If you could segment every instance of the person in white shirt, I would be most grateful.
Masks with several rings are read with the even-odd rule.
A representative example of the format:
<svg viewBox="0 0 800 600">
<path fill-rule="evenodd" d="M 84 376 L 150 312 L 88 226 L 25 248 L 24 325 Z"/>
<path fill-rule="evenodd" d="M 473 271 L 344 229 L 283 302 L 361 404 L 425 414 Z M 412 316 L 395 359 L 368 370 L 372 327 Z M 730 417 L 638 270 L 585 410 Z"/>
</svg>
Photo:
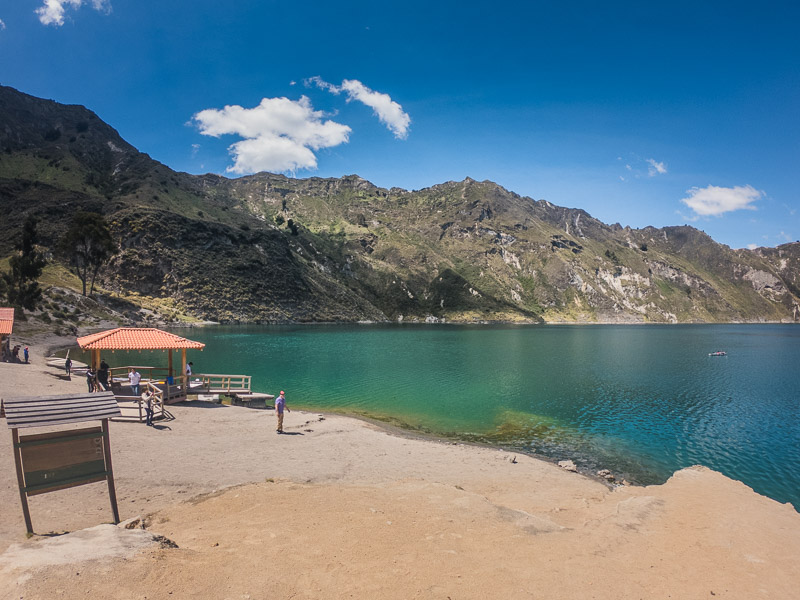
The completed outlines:
<svg viewBox="0 0 800 600">
<path fill-rule="evenodd" d="M 139 387 L 141 378 L 141 374 L 133 368 L 130 368 L 128 376 L 129 382 L 131 386 L 132 391 L 132 395 L 139 396 Z"/>
</svg>

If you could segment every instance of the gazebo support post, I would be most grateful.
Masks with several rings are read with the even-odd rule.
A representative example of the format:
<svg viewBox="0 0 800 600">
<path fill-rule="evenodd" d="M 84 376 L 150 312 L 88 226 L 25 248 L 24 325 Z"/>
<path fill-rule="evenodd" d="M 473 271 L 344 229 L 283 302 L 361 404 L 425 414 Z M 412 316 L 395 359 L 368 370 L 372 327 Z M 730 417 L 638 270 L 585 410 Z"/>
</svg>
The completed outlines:
<svg viewBox="0 0 800 600">
<path fill-rule="evenodd" d="M 171 378 L 172 377 L 174 376 L 173 369 L 173 352 L 171 349 L 167 350 L 168 354 L 168 374 Z"/>
<path fill-rule="evenodd" d="M 188 394 L 188 388 L 189 382 L 186 376 L 186 363 L 187 365 L 186 357 L 186 350 L 185 348 L 181 350 L 182 355 L 181 359 L 182 365 L 181 376 L 186 377 L 185 384 L 185 389 Z"/>
</svg>

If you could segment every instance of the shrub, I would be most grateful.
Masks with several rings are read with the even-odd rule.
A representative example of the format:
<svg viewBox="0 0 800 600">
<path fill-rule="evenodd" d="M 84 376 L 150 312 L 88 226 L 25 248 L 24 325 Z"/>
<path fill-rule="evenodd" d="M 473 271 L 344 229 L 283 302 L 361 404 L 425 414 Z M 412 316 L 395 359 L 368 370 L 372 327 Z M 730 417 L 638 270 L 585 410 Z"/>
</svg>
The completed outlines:
<svg viewBox="0 0 800 600">
<path fill-rule="evenodd" d="M 56 128 L 52 128 L 45 132 L 44 136 L 45 140 L 50 141 L 55 141 L 59 139 L 61 135 L 60 129 Z"/>
</svg>

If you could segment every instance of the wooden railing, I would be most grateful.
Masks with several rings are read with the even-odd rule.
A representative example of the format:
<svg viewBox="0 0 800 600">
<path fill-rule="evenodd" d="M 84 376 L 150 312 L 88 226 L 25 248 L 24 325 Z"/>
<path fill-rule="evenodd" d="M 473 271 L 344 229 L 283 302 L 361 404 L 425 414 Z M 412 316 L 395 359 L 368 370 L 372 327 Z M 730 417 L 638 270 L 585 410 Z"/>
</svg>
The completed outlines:
<svg viewBox="0 0 800 600">
<path fill-rule="evenodd" d="M 144 384 L 143 389 L 152 395 L 151 402 L 153 413 L 153 418 L 164 415 L 164 391 L 149 381 Z M 140 396 L 138 401 L 139 407 L 139 420 L 143 421 L 143 410 L 144 412 L 144 418 L 146 421 L 146 407 L 145 409 L 146 400 Z"/>
<path fill-rule="evenodd" d="M 251 376 L 247 375 L 205 374 L 197 374 L 190 377 L 188 392 L 191 393 L 249 393 L 251 390 Z"/>
<path fill-rule="evenodd" d="M 202 394 L 251 394 L 251 376 L 247 375 L 212 374 L 201 374 L 170 376 L 167 368 L 144 366 L 134 367 L 114 367 L 109 370 L 112 389 L 119 400 L 136 400 L 135 396 L 130 395 L 128 379 L 129 368 L 134 368 L 141 374 L 140 391 L 151 388 L 157 390 L 162 406 L 171 402 L 184 400 L 187 395 Z"/>
<path fill-rule="evenodd" d="M 151 380 L 166 379 L 169 375 L 168 369 L 163 367 L 137 366 L 126 366 L 122 367 L 113 367 L 109 369 L 110 379 L 112 381 L 116 378 L 118 381 L 123 383 L 127 381 L 128 372 L 132 368 L 136 369 L 141 375 L 143 381 Z"/>
<path fill-rule="evenodd" d="M 160 405 L 163 411 L 164 395 L 164 390 L 163 390 L 152 383 L 153 382 L 148 381 L 145 385 L 145 391 L 150 393 L 152 397 L 153 406 Z"/>
<path fill-rule="evenodd" d="M 122 411 L 122 415 L 114 419 L 125 420 L 136 420 L 140 422 L 146 421 L 146 405 L 147 401 L 140 395 L 122 395 L 115 392 L 115 397 L 120 405 Z M 164 404 L 165 391 L 156 384 L 148 381 L 141 384 L 141 389 L 145 392 L 152 394 L 151 400 L 154 419 L 165 415 Z M 133 415 L 129 411 L 135 411 Z"/>
<path fill-rule="evenodd" d="M 129 385 L 127 376 L 130 368 L 134 368 L 141 374 L 140 390 L 144 391 L 148 385 L 158 390 L 163 403 L 167 403 L 171 401 L 185 399 L 186 393 L 185 376 L 170 376 L 167 368 L 157 367 L 137 367 L 115 367 L 110 369 L 112 389 L 120 400 L 130 400 L 134 397 L 125 393 Z"/>
</svg>

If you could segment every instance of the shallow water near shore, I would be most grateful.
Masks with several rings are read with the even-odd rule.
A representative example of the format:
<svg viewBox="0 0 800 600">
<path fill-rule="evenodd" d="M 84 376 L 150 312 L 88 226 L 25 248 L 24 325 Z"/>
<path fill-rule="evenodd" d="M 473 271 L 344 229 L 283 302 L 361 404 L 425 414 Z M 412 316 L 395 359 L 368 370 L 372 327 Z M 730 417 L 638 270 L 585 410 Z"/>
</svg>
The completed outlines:
<svg viewBox="0 0 800 600">
<path fill-rule="evenodd" d="M 307 325 L 303 326 L 224 326 L 174 330 L 178 334 L 207 344 L 204 352 L 189 352 L 197 373 L 252 374 L 254 390 L 275 393 L 284 388 L 291 408 L 339 412 L 371 417 L 425 433 L 496 445 L 558 459 L 571 458 L 586 469 L 608 468 L 636 483 L 661 483 L 678 469 L 700 463 L 741 481 L 758 492 L 800 509 L 800 327 L 789 325 L 616 325 L 540 326 Z M 112 366 L 128 364 L 166 365 L 165 353 L 113 353 L 105 357 Z M 727 350 L 727 357 L 708 356 L 714 350 Z"/>
</svg>

